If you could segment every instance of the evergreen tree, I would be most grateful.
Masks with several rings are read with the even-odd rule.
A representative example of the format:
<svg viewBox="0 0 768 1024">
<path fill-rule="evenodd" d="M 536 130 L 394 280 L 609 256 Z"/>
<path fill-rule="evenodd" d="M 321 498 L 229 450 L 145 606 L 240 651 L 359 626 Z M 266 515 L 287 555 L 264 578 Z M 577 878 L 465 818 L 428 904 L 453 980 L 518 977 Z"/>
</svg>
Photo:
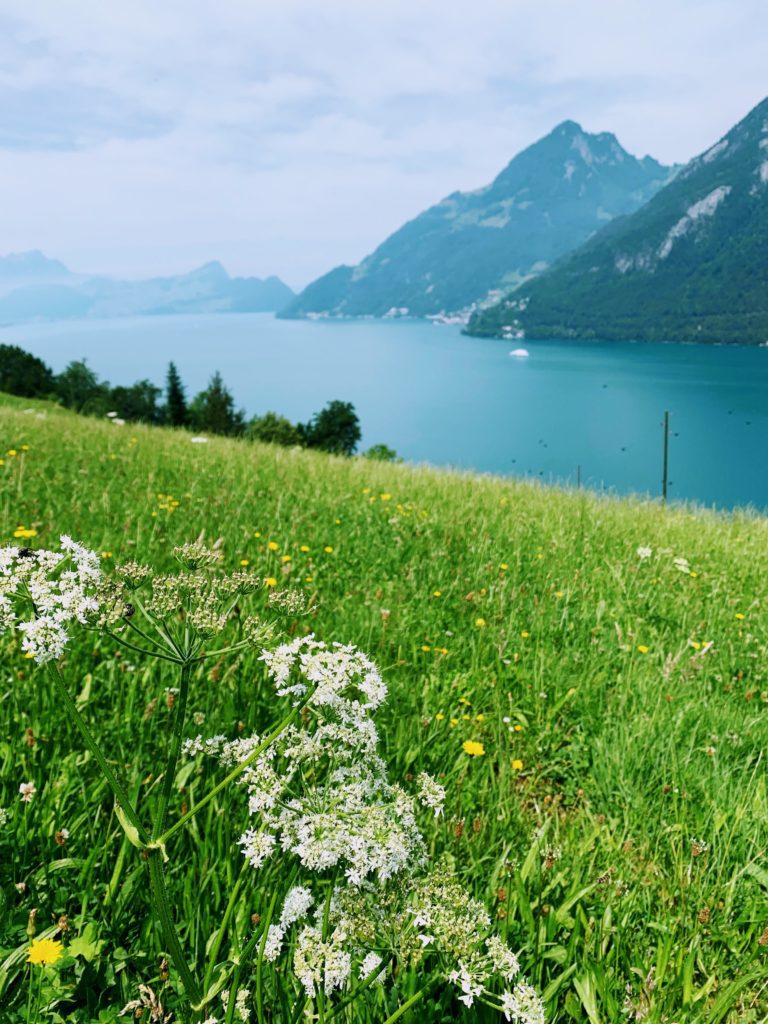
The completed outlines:
<svg viewBox="0 0 768 1024">
<path fill-rule="evenodd" d="M 308 447 L 336 454 L 349 455 L 353 454 L 362 436 L 358 418 L 351 403 L 335 400 L 328 403 L 324 409 L 314 415 L 310 422 L 299 426 L 303 442 Z"/>
<path fill-rule="evenodd" d="M 243 434 L 245 427 L 245 410 L 236 410 L 232 394 L 226 387 L 218 370 L 212 377 L 207 389 L 194 397 L 189 410 L 191 424 L 195 429 L 228 436 L 238 436 Z"/>
<path fill-rule="evenodd" d="M 112 408 L 123 419 L 153 424 L 160 422 L 161 414 L 157 401 L 161 393 L 161 389 L 145 378 L 130 386 L 117 386 L 111 389 L 110 404 Z"/>
<path fill-rule="evenodd" d="M 182 427 L 188 424 L 189 416 L 183 385 L 177 369 L 174 363 L 170 361 L 167 373 L 166 382 L 166 393 L 165 420 L 168 425 L 176 427 Z"/>
<path fill-rule="evenodd" d="M 302 436 L 299 428 L 284 417 L 269 410 L 262 417 L 254 417 L 248 426 L 247 435 L 250 439 L 258 440 L 263 442 L 287 446 L 300 445 L 302 441 Z"/>
</svg>

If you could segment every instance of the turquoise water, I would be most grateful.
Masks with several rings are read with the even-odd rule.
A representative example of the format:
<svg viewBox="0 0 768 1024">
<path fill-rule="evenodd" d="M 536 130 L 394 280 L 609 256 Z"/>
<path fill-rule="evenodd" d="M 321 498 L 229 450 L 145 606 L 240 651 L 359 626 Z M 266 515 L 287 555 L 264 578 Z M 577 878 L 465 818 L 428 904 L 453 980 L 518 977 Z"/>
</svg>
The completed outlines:
<svg viewBox="0 0 768 1024">
<path fill-rule="evenodd" d="M 250 415 L 271 409 L 303 421 L 333 398 L 353 402 L 361 419 L 365 445 L 385 441 L 408 460 L 575 484 L 579 471 L 582 483 L 595 489 L 658 494 L 661 486 L 663 412 L 671 411 L 669 496 L 724 507 L 749 504 L 768 509 L 768 350 L 736 346 L 658 345 L 624 343 L 504 342 L 463 337 L 458 328 L 417 321 L 282 322 L 266 314 L 161 317 L 10 326 L 0 329 L 0 342 L 18 344 L 46 360 L 58 372 L 72 359 L 85 357 L 98 374 L 115 385 L 146 376 L 162 385 L 169 360 L 176 362 L 190 395 L 203 388 L 216 368 Z M 527 359 L 510 358 L 509 351 L 522 343 L 531 354 Z"/>
</svg>

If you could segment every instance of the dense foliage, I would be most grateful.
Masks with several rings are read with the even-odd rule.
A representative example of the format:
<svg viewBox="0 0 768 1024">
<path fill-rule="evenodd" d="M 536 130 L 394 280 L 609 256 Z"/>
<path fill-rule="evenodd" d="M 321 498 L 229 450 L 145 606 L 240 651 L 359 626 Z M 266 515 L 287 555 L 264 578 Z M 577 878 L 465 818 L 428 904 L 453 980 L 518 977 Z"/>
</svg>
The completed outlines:
<svg viewBox="0 0 768 1024">
<path fill-rule="evenodd" d="M 227 572 L 254 571 L 265 584 L 260 597 L 298 588 L 315 611 L 286 621 L 288 630 L 361 646 L 379 665 L 391 691 L 377 718 L 390 779 L 407 789 L 422 771 L 435 775 L 447 794 L 444 814 L 423 825 L 427 849 L 454 867 L 458 881 L 493 912 L 494 926 L 518 954 L 524 972 L 544 994 L 550 1024 L 640 1019 L 695 1024 L 755 1024 L 766 1019 L 768 798 L 763 768 L 768 722 L 768 639 L 765 600 L 767 521 L 738 513 L 729 517 L 463 475 L 218 438 L 197 446 L 187 433 L 136 426 L 122 430 L 42 403 L 5 399 L 0 406 L 0 544 L 54 547 L 61 531 L 83 539 L 106 565 L 136 559 L 169 573 L 173 546 L 199 534 L 216 544 Z M 2 641 L 4 696 L 0 718 L 0 1002 L 4 1024 L 25 1020 L 28 995 L 41 997 L 40 1021 L 113 1022 L 130 1001 L 175 1012 L 179 978 L 150 912 L 147 866 L 125 839 L 97 766 L 62 720 L 62 704 L 13 642 Z M 207 985 L 236 963 L 284 881 L 279 857 L 253 870 L 237 847 L 249 794 L 226 789 L 168 843 L 170 897 L 186 957 L 210 968 Z M 91 633 L 68 647 L 60 666 L 84 718 L 104 738 L 110 759 L 141 804 L 155 800 L 162 786 L 147 768 L 164 751 L 177 700 L 174 673 Z M 189 707 L 190 737 L 246 737 L 273 721 L 275 695 L 254 652 L 211 659 Z M 434 973 L 428 946 L 422 971 L 432 982 L 401 1024 L 501 1023 L 499 1012 L 477 1002 L 467 1009 Z M 402 970 L 391 993 L 373 985 L 362 1002 L 332 1018 L 347 1024 L 380 1024 L 420 990 L 411 971 Z M 226 772 L 211 758 L 193 757 L 170 794 L 169 823 L 176 824 Z M 255 1020 L 258 980 L 248 960 L 239 973 L 240 1004 Z M 206 1011 L 218 1021 L 237 1019 L 234 993 L 225 1012 L 218 994 Z M 31 939 L 63 944 L 63 958 L 46 968 L 49 947 L 38 945 L 28 965 Z M 275 1023 L 285 1012 L 278 1000 L 263 1007 Z M 205 945 L 225 914 L 226 926 L 211 947 Z"/>
</svg>

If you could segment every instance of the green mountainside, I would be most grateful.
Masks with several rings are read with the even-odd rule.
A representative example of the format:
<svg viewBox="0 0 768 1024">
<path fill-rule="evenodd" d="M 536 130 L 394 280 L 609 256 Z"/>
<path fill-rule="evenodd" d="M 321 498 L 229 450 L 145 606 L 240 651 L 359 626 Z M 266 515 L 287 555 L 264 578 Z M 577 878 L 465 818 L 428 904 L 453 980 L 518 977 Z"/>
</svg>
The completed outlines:
<svg viewBox="0 0 768 1024">
<path fill-rule="evenodd" d="M 541 271 L 565 253 L 577 247 L 615 216 L 635 211 L 668 181 L 673 171 L 649 157 L 639 160 L 626 152 L 611 133 L 589 134 L 573 121 L 567 121 L 515 157 L 490 185 L 472 192 L 455 192 L 399 229 L 356 267 L 339 266 L 311 284 L 279 314 L 283 317 L 385 315 L 433 316 L 465 310 L 496 297 Z"/>
<path fill-rule="evenodd" d="M 667 186 L 633 215 L 618 219 L 535 281 L 526 284 L 494 306 L 473 315 L 467 332 L 483 336 L 552 337 L 758 343 L 768 343 L 768 102 L 766 98 L 714 146 L 690 162 Z"/>
</svg>

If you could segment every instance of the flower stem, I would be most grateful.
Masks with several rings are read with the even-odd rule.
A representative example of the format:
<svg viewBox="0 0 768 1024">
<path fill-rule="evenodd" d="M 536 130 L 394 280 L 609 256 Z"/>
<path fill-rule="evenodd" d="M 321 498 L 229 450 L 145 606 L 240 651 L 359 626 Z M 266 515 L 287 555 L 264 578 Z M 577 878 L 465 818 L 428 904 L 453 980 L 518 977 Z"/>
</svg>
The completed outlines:
<svg viewBox="0 0 768 1024">
<path fill-rule="evenodd" d="M 172 916 L 165 883 L 161 850 L 151 849 L 148 853 L 150 879 L 153 905 L 160 921 L 168 951 L 184 987 L 186 998 L 196 1008 L 201 1000 L 200 992 L 184 957 Z"/>
<path fill-rule="evenodd" d="M 423 997 L 427 989 L 427 986 L 425 986 L 417 992 L 411 997 L 390 1016 L 386 1020 L 383 1024 L 394 1024 L 406 1011 Z"/>
<path fill-rule="evenodd" d="M 124 814 L 143 842 L 149 842 L 149 835 L 142 824 L 125 788 L 117 778 L 97 742 L 85 722 L 68 690 L 60 669 L 56 663 L 50 661 L 47 666 L 50 675 L 60 695 L 66 712 L 84 740 L 86 746 L 94 757 Z"/>
<path fill-rule="evenodd" d="M 168 810 L 172 793 L 176 767 L 181 749 L 182 735 L 185 720 L 191 670 L 190 663 L 184 663 L 181 667 L 180 676 L 179 695 L 173 706 L 171 725 L 171 733 L 168 756 L 160 801 L 156 810 L 153 827 L 153 837 L 156 838 L 165 828 Z"/>
</svg>

